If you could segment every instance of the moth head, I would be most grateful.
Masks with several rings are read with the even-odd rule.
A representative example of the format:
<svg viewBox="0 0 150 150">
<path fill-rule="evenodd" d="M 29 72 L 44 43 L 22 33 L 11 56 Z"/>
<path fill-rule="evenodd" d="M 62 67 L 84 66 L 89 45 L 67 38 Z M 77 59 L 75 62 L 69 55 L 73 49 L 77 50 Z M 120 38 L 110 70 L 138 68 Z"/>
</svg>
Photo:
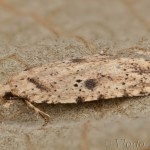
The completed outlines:
<svg viewBox="0 0 150 150">
<path fill-rule="evenodd" d="M 7 85 L 1 85 L 0 83 L 0 97 L 3 97 L 5 93 L 5 92 L 10 91 L 10 89 L 9 85 L 5 84 Z"/>
<path fill-rule="evenodd" d="M 7 100 L 11 100 L 11 99 L 15 98 L 15 94 L 14 96 L 12 92 L 5 92 L 4 97 L 3 95 L 3 99 Z"/>
<path fill-rule="evenodd" d="M 13 98 L 14 96 L 12 92 L 11 91 L 9 84 L 5 84 L 7 85 L 0 85 L 0 98 L 7 100 L 9 100 Z"/>
</svg>

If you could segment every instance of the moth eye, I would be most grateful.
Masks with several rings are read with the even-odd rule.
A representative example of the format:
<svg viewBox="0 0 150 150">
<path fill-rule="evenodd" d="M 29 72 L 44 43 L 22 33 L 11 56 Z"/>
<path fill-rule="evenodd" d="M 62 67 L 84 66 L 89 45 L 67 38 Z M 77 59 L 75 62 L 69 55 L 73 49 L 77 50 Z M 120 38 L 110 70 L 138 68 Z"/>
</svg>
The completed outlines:
<svg viewBox="0 0 150 150">
<path fill-rule="evenodd" d="M 15 95 L 11 92 L 5 92 L 5 95 L 2 97 L 6 100 L 12 100 L 10 99 L 15 98 L 19 96 Z"/>
</svg>

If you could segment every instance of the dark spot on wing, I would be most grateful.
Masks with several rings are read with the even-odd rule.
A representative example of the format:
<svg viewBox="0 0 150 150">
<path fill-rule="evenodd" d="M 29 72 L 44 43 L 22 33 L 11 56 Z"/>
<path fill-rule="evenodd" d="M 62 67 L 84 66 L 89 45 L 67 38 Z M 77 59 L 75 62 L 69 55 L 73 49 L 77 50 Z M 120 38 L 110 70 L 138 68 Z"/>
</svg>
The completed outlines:
<svg viewBox="0 0 150 150">
<path fill-rule="evenodd" d="M 22 80 L 24 80 L 24 78 L 19 79 Z"/>
<path fill-rule="evenodd" d="M 139 94 L 141 95 L 145 95 L 145 92 L 141 91 L 140 92 Z"/>
<path fill-rule="evenodd" d="M 84 84 L 87 89 L 92 90 L 97 86 L 97 82 L 96 79 L 89 79 L 85 81 Z"/>
<path fill-rule="evenodd" d="M 36 88 L 40 89 L 41 90 L 47 91 L 48 93 L 48 91 L 47 87 L 46 87 L 40 83 L 38 83 L 40 82 L 33 78 L 27 78 L 27 80 L 36 86 Z"/>
<path fill-rule="evenodd" d="M 76 101 L 78 104 L 84 102 L 85 100 L 85 98 L 80 96 L 79 95 L 76 99 Z"/>
<path fill-rule="evenodd" d="M 105 77 L 105 75 L 100 75 L 103 77 Z"/>
<path fill-rule="evenodd" d="M 48 100 L 43 100 L 42 103 L 48 103 L 50 101 Z"/>
<path fill-rule="evenodd" d="M 77 79 L 77 80 L 75 81 L 79 83 L 83 81 L 81 79 Z"/>
<path fill-rule="evenodd" d="M 78 58 L 70 60 L 74 63 L 76 63 L 85 62 L 86 60 L 87 59 L 83 59 Z"/>
<path fill-rule="evenodd" d="M 78 84 L 74 84 L 74 87 L 78 87 Z"/>
<path fill-rule="evenodd" d="M 98 100 L 103 99 L 104 99 L 104 95 L 100 94 L 98 97 Z"/>
<path fill-rule="evenodd" d="M 129 97 L 129 95 L 127 91 L 125 90 L 124 89 L 123 96 L 124 97 Z"/>
<path fill-rule="evenodd" d="M 136 73 L 140 75 L 145 74 L 146 74 L 150 73 L 150 71 L 149 67 L 145 68 L 143 68 L 139 66 L 136 64 L 131 64 L 134 66 L 130 67 L 134 70 L 131 72 Z"/>
</svg>

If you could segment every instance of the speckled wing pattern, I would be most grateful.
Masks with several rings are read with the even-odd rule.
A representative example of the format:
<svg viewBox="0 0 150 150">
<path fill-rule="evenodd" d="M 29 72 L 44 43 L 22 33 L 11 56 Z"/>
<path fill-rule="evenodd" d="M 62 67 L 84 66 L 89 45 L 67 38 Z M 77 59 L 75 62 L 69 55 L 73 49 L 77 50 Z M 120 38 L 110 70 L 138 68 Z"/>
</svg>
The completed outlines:
<svg viewBox="0 0 150 150">
<path fill-rule="evenodd" d="M 30 102 L 37 103 L 72 103 L 97 100 L 102 99 L 108 99 L 121 97 L 145 96 L 150 94 L 150 61 L 142 59 L 122 58 L 118 58 L 113 56 L 99 55 L 94 55 L 83 58 L 79 58 L 65 61 L 60 61 L 52 63 L 47 64 L 43 66 L 24 71 L 18 75 L 13 77 L 8 83 L 10 87 L 12 93 L 18 96 L 27 98 Z"/>
</svg>

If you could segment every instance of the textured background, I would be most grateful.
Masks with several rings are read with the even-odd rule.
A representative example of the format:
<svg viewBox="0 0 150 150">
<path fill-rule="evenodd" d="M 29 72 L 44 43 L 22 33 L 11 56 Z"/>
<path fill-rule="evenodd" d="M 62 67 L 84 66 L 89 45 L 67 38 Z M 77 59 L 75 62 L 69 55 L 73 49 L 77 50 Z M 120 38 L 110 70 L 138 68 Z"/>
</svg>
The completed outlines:
<svg viewBox="0 0 150 150">
<path fill-rule="evenodd" d="M 97 53 L 104 53 L 127 57 L 142 57 L 150 60 L 150 4 L 149 0 L 71 0 L 39 0 L 33 1 L 21 0 L 0 0 L 0 84 L 6 83 L 9 78 L 27 68 L 37 66 L 57 60 L 66 60 L 64 59 L 80 56 L 91 55 Z M 149 116 L 150 112 L 150 97 L 144 97 L 142 98 L 133 98 L 106 100 L 95 102 L 91 102 L 80 105 L 72 104 L 60 105 L 38 105 L 39 108 L 50 114 L 51 118 L 51 123 L 43 129 L 39 129 L 42 123 L 42 119 L 26 106 L 23 102 L 19 101 L 10 102 L 8 107 L 1 99 L 0 112 L 0 150 L 15 150 L 19 148 L 21 150 L 47 150 L 52 149 L 77 150 L 75 149 L 84 150 L 131 149 L 150 150 L 150 132 L 149 128 L 150 122 Z"/>
</svg>

